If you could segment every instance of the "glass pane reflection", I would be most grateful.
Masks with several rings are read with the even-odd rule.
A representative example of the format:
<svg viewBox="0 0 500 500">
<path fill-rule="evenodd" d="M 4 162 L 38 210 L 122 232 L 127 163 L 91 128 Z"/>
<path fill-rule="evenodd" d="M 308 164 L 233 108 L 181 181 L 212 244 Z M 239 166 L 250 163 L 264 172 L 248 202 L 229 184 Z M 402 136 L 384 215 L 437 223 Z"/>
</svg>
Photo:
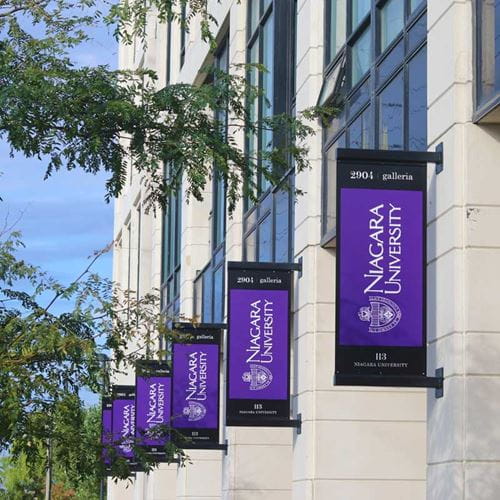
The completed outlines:
<svg viewBox="0 0 500 500">
<path fill-rule="evenodd" d="M 352 57 L 351 61 L 352 67 L 352 85 L 354 86 L 369 69 L 371 60 L 371 32 L 369 27 L 352 46 Z"/>
<path fill-rule="evenodd" d="M 382 92 L 379 97 L 379 149 L 402 150 L 404 145 L 403 122 L 403 101 L 404 95 L 403 74 L 401 71 Z"/>
</svg>

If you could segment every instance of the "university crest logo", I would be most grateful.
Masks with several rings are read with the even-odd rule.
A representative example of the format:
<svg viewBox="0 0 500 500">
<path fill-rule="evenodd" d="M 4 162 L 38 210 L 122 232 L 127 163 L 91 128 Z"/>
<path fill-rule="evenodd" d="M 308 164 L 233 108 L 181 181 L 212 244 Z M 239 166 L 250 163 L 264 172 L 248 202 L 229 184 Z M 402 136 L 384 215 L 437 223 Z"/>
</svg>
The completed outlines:
<svg viewBox="0 0 500 500">
<path fill-rule="evenodd" d="M 202 404 L 198 402 L 190 401 L 187 406 L 183 408 L 183 415 L 188 418 L 188 421 L 193 422 L 199 421 L 205 417 L 206 413 L 206 407 Z"/>
<path fill-rule="evenodd" d="M 250 372 L 244 372 L 242 376 L 243 381 L 250 384 L 249 390 L 255 391 L 264 389 L 270 385 L 273 379 L 273 376 L 271 372 L 268 368 L 254 364 L 250 364 Z"/>
<path fill-rule="evenodd" d="M 361 321 L 369 322 L 369 326 L 368 331 L 371 333 L 383 333 L 391 330 L 401 321 L 402 313 L 398 305 L 393 301 L 385 297 L 373 296 L 369 297 L 370 306 L 361 307 L 358 312 L 358 316 Z"/>
</svg>

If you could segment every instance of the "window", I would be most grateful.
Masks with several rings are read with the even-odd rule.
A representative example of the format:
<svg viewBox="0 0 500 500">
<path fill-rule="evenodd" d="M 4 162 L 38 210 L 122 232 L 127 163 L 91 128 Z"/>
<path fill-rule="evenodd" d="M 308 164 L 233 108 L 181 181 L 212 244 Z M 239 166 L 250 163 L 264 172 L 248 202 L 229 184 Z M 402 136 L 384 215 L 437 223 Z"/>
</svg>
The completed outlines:
<svg viewBox="0 0 500 500">
<path fill-rule="evenodd" d="M 180 292 L 180 274 L 181 262 L 180 258 L 181 248 L 181 212 L 182 198 L 180 181 L 181 175 L 180 170 L 169 164 L 165 166 L 165 176 L 169 182 L 177 184 L 168 196 L 163 221 L 162 252 L 162 312 L 166 314 L 169 319 L 176 317 L 178 314 L 180 306 L 179 300 Z"/>
<path fill-rule="evenodd" d="M 352 75 L 351 73 L 353 87 L 369 69 L 371 60 L 371 32 L 368 27 L 361 35 L 357 41 L 353 44 L 351 52 L 352 54 L 351 59 Z"/>
<path fill-rule="evenodd" d="M 135 290 L 137 299 L 139 299 L 142 291 L 141 288 L 141 268 L 142 236 L 142 211 L 141 202 L 139 201 L 136 208 L 136 213 L 137 235 L 136 234 L 137 242 L 137 246 L 136 250 L 137 254 L 136 256 L 137 260 L 136 279 L 136 283 Z"/>
<path fill-rule="evenodd" d="M 194 284 L 194 313 L 203 323 L 221 323 L 224 318 L 224 279 L 226 219 L 225 184 L 223 177 L 217 174 L 217 164 L 214 168 L 211 221 L 212 221 L 211 255 L 210 261 L 198 275 Z M 214 80 L 217 80 L 218 72 L 229 72 L 229 44 L 227 36 L 222 43 L 216 55 L 214 65 L 216 69 Z M 221 133 L 225 138 L 227 134 L 227 108 L 223 105 L 216 111 L 215 118 L 219 124 Z"/>
<path fill-rule="evenodd" d="M 194 314 L 197 319 L 204 323 L 219 323 L 223 322 L 224 316 L 224 273 L 225 261 L 224 250 L 222 249 L 213 254 L 209 262 L 197 276 L 194 283 Z"/>
<path fill-rule="evenodd" d="M 476 0 L 476 21 L 475 25 L 476 37 L 476 119 L 496 123 L 500 123 L 500 112 L 497 108 L 500 103 L 500 0 Z"/>
<path fill-rule="evenodd" d="M 225 185 L 223 177 L 217 174 L 217 168 L 213 180 L 213 199 L 212 218 L 213 222 L 212 227 L 212 246 L 215 251 L 223 241 L 225 234 L 226 209 L 225 194 Z M 226 73 L 229 71 L 229 53 L 228 40 L 226 39 L 221 46 L 215 60 L 215 66 L 218 71 Z M 219 124 L 221 130 L 221 134 L 225 137 L 227 136 L 227 111 L 224 104 L 217 110 L 215 118 Z"/>
<path fill-rule="evenodd" d="M 427 103 L 426 44 L 427 22 L 425 0 L 354 0 L 346 3 L 346 12 L 339 14 L 338 0 L 326 0 L 327 13 L 330 17 L 325 43 L 327 52 L 338 29 L 338 22 L 345 23 L 348 35 L 342 46 L 336 46 L 336 57 L 325 57 L 324 83 L 320 98 L 321 103 L 335 102 L 342 110 L 323 130 L 323 212 L 322 223 L 323 245 L 330 244 L 335 235 L 336 218 L 335 213 L 335 150 L 340 147 L 361 148 L 427 150 Z"/>
<path fill-rule="evenodd" d="M 381 39 L 381 51 L 384 51 L 400 32 L 404 25 L 404 2 L 400 0 L 390 0 L 385 3 L 381 9 L 380 20 L 381 18 L 381 27 L 380 31 Z"/>
<path fill-rule="evenodd" d="M 410 60 L 408 67 L 408 79 L 409 83 L 408 92 L 408 146 L 410 150 L 420 150 L 425 151 L 427 147 L 426 127 L 427 115 L 426 75 L 426 67 L 427 59 L 425 46 Z"/>
<path fill-rule="evenodd" d="M 368 14 L 370 10 L 370 0 L 352 0 L 352 22 L 351 29 L 354 30 Z M 397 1 L 403 1 L 399 0 Z"/>
<path fill-rule="evenodd" d="M 260 0 L 249 1 L 249 14 L 251 34 L 247 47 L 248 63 L 262 64 L 267 70 L 260 72 L 254 67 L 249 72 L 248 77 L 250 84 L 259 86 L 262 90 L 264 95 L 259 97 L 248 103 L 250 119 L 256 123 L 264 118 L 274 115 L 274 13 L 272 1 L 263 5 Z M 262 128 L 256 133 L 251 133 L 248 139 L 247 151 L 250 158 L 259 157 L 259 151 L 270 151 L 273 146 L 273 139 L 271 131 Z M 263 192 L 270 186 L 262 172 L 256 180 L 258 193 Z M 258 163 L 262 163 L 262 158 L 258 158 Z"/>
<path fill-rule="evenodd" d="M 412 12 L 417 9 L 420 5 L 424 3 L 424 0 L 411 0 L 410 3 L 410 8 L 411 12 Z"/>
<path fill-rule="evenodd" d="M 247 61 L 264 65 L 267 71 L 261 72 L 251 70 L 247 76 L 250 82 L 262 88 L 265 96 L 248 103 L 249 117 L 254 122 L 258 122 L 264 118 L 283 113 L 293 113 L 295 105 L 296 27 L 296 1 L 284 0 L 253 0 L 248 2 Z M 256 180 L 258 203 L 254 204 L 251 200 L 246 200 L 244 219 L 243 258 L 249 261 L 289 261 L 292 257 L 292 233 L 291 229 L 293 204 L 291 193 L 293 189 L 293 169 L 291 163 L 277 188 L 271 189 L 269 182 L 261 172 Z M 262 129 L 257 133 L 247 133 L 246 150 L 249 157 L 257 157 L 258 163 L 263 161 L 258 152 L 272 149 L 275 140 L 272 131 Z M 261 164 L 268 169 L 274 168 L 269 164 Z"/>
<path fill-rule="evenodd" d="M 379 113 L 378 111 L 379 121 L 378 125 L 379 135 L 378 145 L 380 149 L 401 150 L 404 145 L 403 129 L 404 83 L 403 74 L 400 72 L 383 90 L 378 97 Z"/>
<path fill-rule="evenodd" d="M 340 49 L 344 45 L 346 38 L 346 24 L 347 0 L 333 0 L 327 4 L 326 18 L 328 22 L 327 26 L 327 30 L 329 34 L 329 39 L 326 48 L 327 51 L 326 58 L 327 63 L 331 62 L 335 57 Z"/>
</svg>

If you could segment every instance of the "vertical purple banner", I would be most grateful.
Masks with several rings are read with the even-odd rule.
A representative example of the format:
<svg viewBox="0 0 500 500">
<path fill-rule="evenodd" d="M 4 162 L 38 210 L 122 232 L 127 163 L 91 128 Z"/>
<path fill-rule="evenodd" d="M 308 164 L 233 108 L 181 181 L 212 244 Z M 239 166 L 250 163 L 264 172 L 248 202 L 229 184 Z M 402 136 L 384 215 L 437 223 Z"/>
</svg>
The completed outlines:
<svg viewBox="0 0 500 500">
<path fill-rule="evenodd" d="M 341 232 L 342 249 L 340 263 L 340 278 L 342 285 L 340 296 L 341 309 L 339 337 L 341 345 L 389 346 L 407 346 L 420 347 L 423 343 L 422 315 L 423 301 L 422 247 L 423 227 L 423 193 L 418 191 L 359 189 L 346 188 L 341 190 Z"/>
<path fill-rule="evenodd" d="M 220 330 L 206 328 L 201 324 L 197 329 L 190 326 L 182 326 L 179 341 L 173 344 L 173 387 L 172 410 L 172 425 L 186 439 L 184 443 L 177 440 L 178 444 L 188 448 L 202 447 L 207 444 L 219 444 L 219 382 Z"/>
<path fill-rule="evenodd" d="M 135 386 L 113 386 L 112 417 L 112 428 L 113 440 L 118 455 L 131 461 L 134 457 L 133 448 L 135 437 Z"/>
<path fill-rule="evenodd" d="M 165 362 L 144 360 L 137 363 L 136 372 L 136 436 L 140 445 L 146 448 L 160 448 L 165 446 L 169 439 L 168 430 L 170 426 L 171 406 L 171 382 L 170 369 Z"/>
<path fill-rule="evenodd" d="M 342 385 L 363 385 L 367 380 L 355 376 L 372 375 L 426 375 L 426 197 L 427 183 L 426 164 L 415 152 L 376 151 L 339 149 L 337 155 L 337 247 L 335 383 Z M 377 385 L 372 379 L 369 385 Z"/>
<path fill-rule="evenodd" d="M 229 366 L 229 375 L 231 382 L 229 397 L 233 399 L 288 399 L 288 350 L 289 294 L 287 290 L 250 290 L 236 289 L 230 291 L 231 309 L 230 331 L 233 336 L 231 340 L 231 354 Z"/>
<path fill-rule="evenodd" d="M 105 466 L 109 466 L 111 462 L 108 451 L 106 448 L 108 446 L 113 442 L 112 425 L 112 402 L 111 398 L 107 397 L 102 397 L 101 424 L 101 444 L 103 447 L 101 458 Z"/>
<path fill-rule="evenodd" d="M 290 418 L 290 301 L 291 271 L 283 268 L 287 265 L 264 263 L 228 263 L 228 328 L 227 391 L 227 405 L 226 420 L 228 425 L 279 425 Z"/>
</svg>

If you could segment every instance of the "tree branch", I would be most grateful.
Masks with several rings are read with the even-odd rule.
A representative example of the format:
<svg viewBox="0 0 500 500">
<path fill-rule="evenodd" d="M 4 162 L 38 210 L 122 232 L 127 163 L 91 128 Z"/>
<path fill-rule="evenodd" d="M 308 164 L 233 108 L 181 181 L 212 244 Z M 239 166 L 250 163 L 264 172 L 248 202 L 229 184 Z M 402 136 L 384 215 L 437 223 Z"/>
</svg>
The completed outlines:
<svg viewBox="0 0 500 500">
<path fill-rule="evenodd" d="M 42 314 L 46 314 L 51 306 L 55 303 L 58 298 L 62 295 L 69 289 L 78 283 L 84 276 L 90 272 L 90 270 L 94 264 L 104 253 L 108 252 L 114 243 L 114 241 L 109 244 L 103 249 L 97 252 L 96 253 L 93 258 L 85 269 L 69 286 L 64 288 L 57 292 L 50 302 L 48 304 L 42 311 Z"/>
</svg>

